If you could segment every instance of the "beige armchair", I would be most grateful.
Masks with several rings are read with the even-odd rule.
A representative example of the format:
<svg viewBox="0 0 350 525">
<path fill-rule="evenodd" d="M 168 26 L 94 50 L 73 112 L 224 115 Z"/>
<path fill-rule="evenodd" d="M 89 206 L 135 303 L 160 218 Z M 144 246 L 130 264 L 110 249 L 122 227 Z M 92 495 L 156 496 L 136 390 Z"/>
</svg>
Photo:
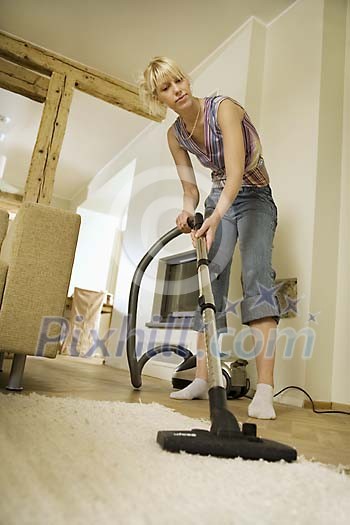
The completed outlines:
<svg viewBox="0 0 350 525">
<path fill-rule="evenodd" d="M 8 390 L 21 390 L 23 372 L 27 355 L 55 358 L 60 345 L 61 333 L 64 322 L 63 316 L 80 226 L 80 216 L 73 212 L 35 203 L 23 203 L 7 233 L 8 213 L 0 209 L 0 371 L 4 352 L 14 353 L 8 385 Z"/>
</svg>

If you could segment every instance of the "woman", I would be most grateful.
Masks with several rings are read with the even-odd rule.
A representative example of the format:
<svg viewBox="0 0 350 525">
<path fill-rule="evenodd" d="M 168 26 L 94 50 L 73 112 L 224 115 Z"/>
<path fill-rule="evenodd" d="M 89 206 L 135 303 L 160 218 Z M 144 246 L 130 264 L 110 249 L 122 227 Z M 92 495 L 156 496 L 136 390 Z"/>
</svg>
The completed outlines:
<svg viewBox="0 0 350 525">
<path fill-rule="evenodd" d="M 273 406 L 273 377 L 276 331 L 280 316 L 279 306 L 273 294 L 275 273 L 271 265 L 272 244 L 277 223 L 277 209 L 273 199 L 268 176 L 264 163 L 259 136 L 243 107 L 231 98 L 222 96 L 199 98 L 192 95 L 189 78 L 173 60 L 165 57 L 155 57 L 148 65 L 139 84 L 141 98 L 151 109 L 163 104 L 177 113 L 178 117 L 169 129 L 167 134 L 169 147 L 183 188 L 183 208 L 176 220 L 177 227 L 183 232 L 191 233 L 186 220 L 194 214 L 199 201 L 199 193 L 189 153 L 195 154 L 203 165 L 211 169 L 212 189 L 205 202 L 205 221 L 195 237 L 205 235 L 209 254 L 213 292 L 217 309 L 217 329 L 223 331 L 227 328 L 225 311 L 232 257 L 237 239 L 239 240 L 242 263 L 242 274 L 243 300 L 241 304 L 242 323 L 252 327 L 256 345 L 256 361 L 258 377 L 256 393 L 248 408 L 249 417 L 273 420 L 276 416 Z M 207 369 L 203 328 L 198 308 L 194 322 L 194 329 L 198 331 L 196 379 L 182 391 L 172 393 L 171 397 L 177 399 L 206 399 L 208 395 Z"/>
</svg>

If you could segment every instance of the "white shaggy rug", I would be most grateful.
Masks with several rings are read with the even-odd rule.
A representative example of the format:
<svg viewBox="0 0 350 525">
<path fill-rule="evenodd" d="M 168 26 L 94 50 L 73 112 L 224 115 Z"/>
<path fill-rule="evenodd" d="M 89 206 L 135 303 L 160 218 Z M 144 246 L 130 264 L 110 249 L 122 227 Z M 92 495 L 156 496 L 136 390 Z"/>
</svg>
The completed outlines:
<svg viewBox="0 0 350 525">
<path fill-rule="evenodd" d="M 350 513 L 350 478 L 338 468 L 327 466 L 300 458 L 293 464 L 193 456 L 186 454 L 172 454 L 162 450 L 156 442 L 157 430 L 209 428 L 209 423 L 188 418 L 157 404 L 147 405 L 48 397 L 37 395 L 0 395 L 0 522 L 9 525 L 69 525 L 110 524 L 127 525 L 220 524 L 259 525 L 348 524 Z"/>
</svg>

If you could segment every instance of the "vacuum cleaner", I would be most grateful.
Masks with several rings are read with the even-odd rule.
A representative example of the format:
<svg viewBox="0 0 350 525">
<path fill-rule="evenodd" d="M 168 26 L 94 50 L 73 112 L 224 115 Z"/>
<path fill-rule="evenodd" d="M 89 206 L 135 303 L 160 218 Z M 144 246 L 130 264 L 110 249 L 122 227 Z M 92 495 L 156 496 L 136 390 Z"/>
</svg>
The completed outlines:
<svg viewBox="0 0 350 525">
<path fill-rule="evenodd" d="M 179 230 L 176 227 L 165 234 L 153 244 L 138 264 L 134 273 L 129 295 L 127 323 L 127 328 L 126 343 L 128 364 L 130 373 L 131 383 L 136 390 L 142 387 L 142 372 L 144 367 L 149 360 L 159 354 L 163 353 L 168 355 L 172 352 L 183 358 L 183 360 L 174 372 L 172 379 L 172 384 L 174 388 L 179 389 L 183 388 L 189 384 L 195 378 L 196 358 L 191 351 L 182 345 L 162 344 L 148 350 L 142 354 L 136 351 L 137 343 L 136 338 L 137 332 L 136 327 L 139 293 L 141 286 L 142 279 L 147 268 L 157 254 L 162 250 L 164 246 L 183 233 Z M 241 359 L 234 361 L 224 354 L 221 354 L 221 362 L 223 379 L 225 386 L 227 398 L 235 399 L 246 395 L 250 388 L 250 383 L 247 377 L 246 368 L 248 361 Z"/>
<path fill-rule="evenodd" d="M 297 458 L 297 452 L 295 448 L 278 442 L 258 437 L 255 423 L 243 423 L 241 430 L 237 418 L 227 409 L 226 391 L 223 381 L 220 353 L 216 328 L 215 305 L 211 285 L 205 237 L 199 237 L 196 243 L 197 266 L 199 285 L 199 304 L 204 323 L 206 355 L 208 368 L 209 400 L 211 427 L 209 431 L 201 429 L 159 431 L 157 435 L 157 441 L 163 449 L 172 452 L 180 452 L 229 458 L 240 457 L 244 459 L 256 460 L 279 461 L 294 462 Z M 203 223 L 203 216 L 197 212 L 193 221 L 189 221 L 189 227 L 198 231 Z"/>
</svg>

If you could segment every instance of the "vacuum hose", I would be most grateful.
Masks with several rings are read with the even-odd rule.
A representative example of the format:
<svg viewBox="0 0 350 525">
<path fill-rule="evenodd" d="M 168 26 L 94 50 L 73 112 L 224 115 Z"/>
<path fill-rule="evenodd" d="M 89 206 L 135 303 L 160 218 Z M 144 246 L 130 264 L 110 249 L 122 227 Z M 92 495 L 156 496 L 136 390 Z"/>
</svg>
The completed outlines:
<svg viewBox="0 0 350 525">
<path fill-rule="evenodd" d="M 186 359 L 194 355 L 188 349 L 180 345 L 173 345 L 167 344 L 156 347 L 149 350 L 138 360 L 136 354 L 136 325 L 138 300 L 141 283 L 144 273 L 146 269 L 161 249 L 172 240 L 183 233 L 175 227 L 162 236 L 159 240 L 154 243 L 141 260 L 136 269 L 132 281 L 129 297 L 127 325 L 127 339 L 126 343 L 127 351 L 127 356 L 132 385 L 136 388 L 140 388 L 142 384 L 141 376 L 143 368 L 150 358 L 161 353 L 168 352 L 172 352 Z"/>
</svg>

